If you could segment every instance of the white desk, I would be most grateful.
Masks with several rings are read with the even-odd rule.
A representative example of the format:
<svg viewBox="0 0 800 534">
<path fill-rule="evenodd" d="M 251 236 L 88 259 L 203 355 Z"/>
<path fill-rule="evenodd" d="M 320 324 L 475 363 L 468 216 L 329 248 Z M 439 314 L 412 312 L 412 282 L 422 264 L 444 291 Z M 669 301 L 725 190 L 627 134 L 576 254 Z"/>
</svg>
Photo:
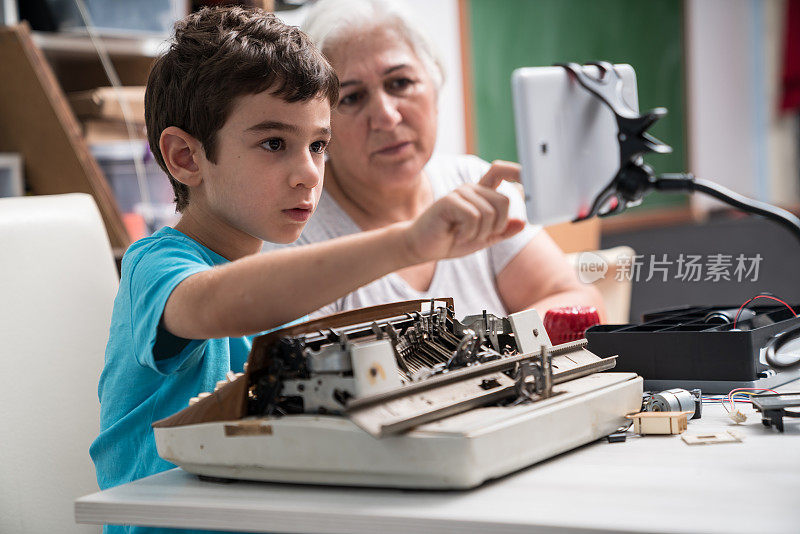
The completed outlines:
<svg viewBox="0 0 800 534">
<path fill-rule="evenodd" d="M 290 533 L 554 533 L 601 532 L 796 533 L 800 532 L 800 419 L 786 419 L 786 433 L 762 426 L 760 417 L 748 405 L 740 404 L 749 421 L 737 426 L 728 420 L 721 406 L 705 404 L 703 418 L 689 423 L 689 433 L 736 429 L 745 438 L 742 443 L 689 446 L 678 436 L 629 436 L 627 442 L 610 444 L 602 440 L 469 491 L 407 491 L 239 482 L 224 484 L 202 481 L 179 468 L 76 500 L 76 520 L 81 523 L 106 523 Z"/>
</svg>

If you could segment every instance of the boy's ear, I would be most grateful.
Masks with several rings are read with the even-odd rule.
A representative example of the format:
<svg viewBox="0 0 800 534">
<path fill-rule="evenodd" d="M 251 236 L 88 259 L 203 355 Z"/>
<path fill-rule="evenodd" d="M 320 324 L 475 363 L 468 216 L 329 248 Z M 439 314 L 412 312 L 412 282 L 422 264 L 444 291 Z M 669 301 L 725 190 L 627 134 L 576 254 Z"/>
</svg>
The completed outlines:
<svg viewBox="0 0 800 534">
<path fill-rule="evenodd" d="M 175 126 L 170 126 L 163 130 L 160 137 L 159 145 L 163 159 L 171 175 L 178 181 L 190 187 L 197 187 L 201 182 L 199 159 L 206 157 L 202 145 L 194 136 Z"/>
</svg>

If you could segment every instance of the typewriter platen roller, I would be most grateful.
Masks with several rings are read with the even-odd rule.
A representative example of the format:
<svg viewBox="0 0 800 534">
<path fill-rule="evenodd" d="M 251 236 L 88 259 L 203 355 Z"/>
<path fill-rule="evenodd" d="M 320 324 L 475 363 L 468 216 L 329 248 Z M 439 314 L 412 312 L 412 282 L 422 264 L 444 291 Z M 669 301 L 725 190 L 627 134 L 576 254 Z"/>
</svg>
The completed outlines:
<svg viewBox="0 0 800 534">
<path fill-rule="evenodd" d="M 585 340 L 552 347 L 536 311 L 530 310 L 502 318 L 487 313 L 455 320 L 450 299 L 400 303 L 338 314 L 262 336 L 255 341 L 245 375 L 233 378 L 183 411 L 154 425 L 159 455 L 189 471 L 208 476 L 329 484 L 450 488 L 469 487 L 609 434 L 624 423 L 626 414 L 637 410 L 641 401 L 641 379 L 632 373 L 599 373 L 614 366 L 615 358 L 600 358 L 585 350 Z"/>
</svg>

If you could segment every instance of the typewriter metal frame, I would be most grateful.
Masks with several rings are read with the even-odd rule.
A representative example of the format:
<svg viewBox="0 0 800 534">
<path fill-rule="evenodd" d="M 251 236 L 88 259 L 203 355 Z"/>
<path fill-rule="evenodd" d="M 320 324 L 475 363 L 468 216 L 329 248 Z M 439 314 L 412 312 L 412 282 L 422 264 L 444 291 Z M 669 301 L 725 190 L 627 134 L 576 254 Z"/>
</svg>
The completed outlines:
<svg viewBox="0 0 800 534">
<path fill-rule="evenodd" d="M 214 477 L 304 483 L 449 489 L 472 487 L 612 433 L 626 422 L 625 415 L 639 410 L 643 383 L 635 373 L 597 372 L 613 367 L 615 358 L 600 358 L 585 350 L 585 341 L 552 347 L 535 310 L 500 318 L 485 314 L 454 321 L 452 299 L 401 302 L 337 314 L 267 334 L 255 340 L 244 375 L 235 376 L 182 411 L 153 425 L 160 456 L 195 474 Z"/>
</svg>

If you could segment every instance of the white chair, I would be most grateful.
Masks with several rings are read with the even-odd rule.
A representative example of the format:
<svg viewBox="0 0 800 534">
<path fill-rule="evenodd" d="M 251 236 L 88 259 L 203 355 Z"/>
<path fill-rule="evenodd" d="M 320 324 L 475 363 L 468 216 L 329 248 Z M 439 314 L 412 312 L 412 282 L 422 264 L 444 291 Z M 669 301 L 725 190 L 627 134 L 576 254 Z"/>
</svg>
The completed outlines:
<svg viewBox="0 0 800 534">
<path fill-rule="evenodd" d="M 581 279 L 596 279 L 592 283 L 600 292 L 603 298 L 606 309 L 606 323 L 613 324 L 624 324 L 629 322 L 632 285 L 631 276 L 625 276 L 622 270 L 624 261 L 630 262 L 635 253 L 631 247 L 625 246 L 620 246 L 608 249 L 568 254 L 567 259 L 573 266 Z M 589 267 L 604 263 L 608 267 L 604 274 L 595 276 L 585 270 Z M 580 269 L 584 269 L 583 274 Z"/>
<path fill-rule="evenodd" d="M 98 533 L 99 527 L 75 525 L 73 501 L 78 497 L 97 490 L 94 468 L 87 449 L 99 430 L 98 378 L 102 369 L 112 307 L 119 282 L 111 249 L 97 206 L 88 194 L 60 195 L 0 199 L 0 413 L 0 533 Z"/>
</svg>

